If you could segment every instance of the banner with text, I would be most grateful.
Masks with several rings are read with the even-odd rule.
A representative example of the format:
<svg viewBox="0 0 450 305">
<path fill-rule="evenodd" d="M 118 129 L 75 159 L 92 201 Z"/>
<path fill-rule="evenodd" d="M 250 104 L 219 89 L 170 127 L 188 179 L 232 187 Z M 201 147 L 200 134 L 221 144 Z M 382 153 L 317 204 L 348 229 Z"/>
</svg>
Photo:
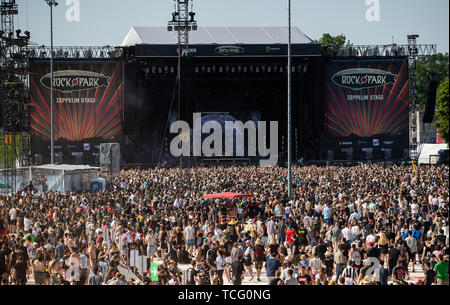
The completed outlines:
<svg viewBox="0 0 450 305">
<path fill-rule="evenodd" d="M 352 60 L 345 59 L 339 60 L 330 60 L 328 64 L 328 78 L 325 117 L 325 132 L 321 141 L 321 149 L 329 159 L 375 159 L 382 158 L 386 159 L 402 157 L 404 150 L 408 148 L 409 100 L 408 63 L 406 59 L 392 59 L 370 60 L 366 59 Z"/>
<path fill-rule="evenodd" d="M 122 78 L 122 66 L 120 62 L 110 61 L 90 61 L 77 62 L 55 62 L 54 67 L 53 85 L 54 91 L 54 135 L 55 141 L 61 140 L 74 141 L 84 141 L 95 137 L 104 141 L 111 139 L 122 132 L 122 113 L 123 101 Z M 36 61 L 31 65 L 32 69 L 30 77 L 31 101 L 33 105 L 31 128 L 34 136 L 40 137 L 44 140 L 50 140 L 50 102 L 51 82 L 50 65 L 48 61 Z"/>
</svg>

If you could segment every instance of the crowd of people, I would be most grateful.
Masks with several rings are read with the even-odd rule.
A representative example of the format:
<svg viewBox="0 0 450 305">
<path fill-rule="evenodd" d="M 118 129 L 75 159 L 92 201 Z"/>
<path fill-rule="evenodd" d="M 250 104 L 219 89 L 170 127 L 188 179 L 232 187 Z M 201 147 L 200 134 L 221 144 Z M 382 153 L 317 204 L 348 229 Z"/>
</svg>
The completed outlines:
<svg viewBox="0 0 450 305">
<path fill-rule="evenodd" d="M 123 170 L 108 191 L 70 193 L 42 192 L 31 183 L 27 188 L 11 195 L 0 195 L 0 265 L 1 285 L 136 285 L 215 285 L 265 282 L 270 285 L 448 285 L 449 245 L 448 209 L 449 205 L 448 166 L 419 166 L 416 171 L 409 165 L 365 165 L 356 166 L 294 166 L 292 196 L 288 196 L 286 168 L 277 167 L 198 167 L 184 170 L 159 168 L 144 170 Z M 224 199 L 203 199 L 204 195 L 219 192 L 252 193 L 252 198 Z M 136 250 L 140 257 L 146 257 L 146 270 L 131 266 L 132 255 Z M 151 273 L 151 263 L 158 263 L 157 276 Z M 418 273 L 418 278 L 411 282 L 411 273 Z M 124 270 L 131 270 L 135 276 L 128 276 Z"/>
</svg>

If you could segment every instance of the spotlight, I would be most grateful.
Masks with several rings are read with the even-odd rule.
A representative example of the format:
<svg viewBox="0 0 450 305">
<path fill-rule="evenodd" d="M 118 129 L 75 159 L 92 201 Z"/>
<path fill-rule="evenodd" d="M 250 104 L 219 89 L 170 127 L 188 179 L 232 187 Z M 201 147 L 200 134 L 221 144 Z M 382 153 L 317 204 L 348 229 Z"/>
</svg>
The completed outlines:
<svg viewBox="0 0 450 305">
<path fill-rule="evenodd" d="M 16 34 L 19 39 L 20 33 L 21 35 L 21 31 L 19 28 L 17 31 L 16 29 Z"/>
<path fill-rule="evenodd" d="M 194 24 L 192 27 L 193 32 L 194 31 L 197 31 L 197 24 Z"/>
<path fill-rule="evenodd" d="M 177 20 L 176 19 L 178 18 L 175 18 L 179 15 L 178 12 L 174 12 L 173 14 L 172 12 L 172 22 L 176 22 Z"/>
<path fill-rule="evenodd" d="M 167 29 L 169 30 L 167 31 L 172 31 L 173 29 L 173 27 L 169 25 Z"/>
<path fill-rule="evenodd" d="M 28 40 L 29 39 L 30 39 L 31 36 L 29 31 L 26 31 L 24 32 Z"/>
<path fill-rule="evenodd" d="M 257 73 L 259 73 L 260 68 L 258 67 L 260 66 L 256 66 L 255 71 Z"/>
<path fill-rule="evenodd" d="M 9 32 L 9 35 L 8 35 L 10 39 L 12 39 L 14 35 L 14 33 L 13 32 Z"/>
<path fill-rule="evenodd" d="M 195 13 L 193 12 L 189 12 L 190 20 L 189 22 L 195 22 L 194 16 L 195 18 Z"/>
</svg>

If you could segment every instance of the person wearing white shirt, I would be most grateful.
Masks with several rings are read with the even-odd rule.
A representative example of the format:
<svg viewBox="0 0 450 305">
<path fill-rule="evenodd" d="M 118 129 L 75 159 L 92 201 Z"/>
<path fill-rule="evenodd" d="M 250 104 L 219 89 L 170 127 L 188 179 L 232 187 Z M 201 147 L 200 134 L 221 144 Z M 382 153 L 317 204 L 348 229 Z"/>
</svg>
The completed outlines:
<svg viewBox="0 0 450 305">
<path fill-rule="evenodd" d="M 411 212 L 413 217 L 417 217 L 419 214 L 419 205 L 415 202 L 414 201 L 411 205 Z"/>
<path fill-rule="evenodd" d="M 352 240 L 352 236 L 350 226 L 350 224 L 347 225 L 347 226 L 343 228 L 341 232 L 343 236 L 347 241 L 351 241 Z"/>
</svg>

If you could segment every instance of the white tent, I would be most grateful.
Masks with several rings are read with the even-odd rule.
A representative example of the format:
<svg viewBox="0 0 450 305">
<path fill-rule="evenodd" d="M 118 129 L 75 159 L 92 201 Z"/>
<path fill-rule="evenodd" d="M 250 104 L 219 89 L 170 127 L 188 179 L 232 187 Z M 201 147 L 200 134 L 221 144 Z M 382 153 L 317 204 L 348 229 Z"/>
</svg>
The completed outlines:
<svg viewBox="0 0 450 305">
<path fill-rule="evenodd" d="M 198 27 L 198 31 L 190 31 L 189 41 L 190 45 L 209 44 L 288 44 L 288 27 Z M 132 27 L 122 43 L 123 47 L 141 44 L 171 45 L 178 43 L 177 31 L 168 31 L 167 27 Z M 315 42 L 303 33 L 298 27 L 292 27 L 292 44 L 308 44 Z"/>
<path fill-rule="evenodd" d="M 436 164 L 438 160 L 439 151 L 444 150 L 448 148 L 447 144 L 421 144 L 418 149 L 419 154 L 418 163 L 421 164 Z"/>
</svg>

